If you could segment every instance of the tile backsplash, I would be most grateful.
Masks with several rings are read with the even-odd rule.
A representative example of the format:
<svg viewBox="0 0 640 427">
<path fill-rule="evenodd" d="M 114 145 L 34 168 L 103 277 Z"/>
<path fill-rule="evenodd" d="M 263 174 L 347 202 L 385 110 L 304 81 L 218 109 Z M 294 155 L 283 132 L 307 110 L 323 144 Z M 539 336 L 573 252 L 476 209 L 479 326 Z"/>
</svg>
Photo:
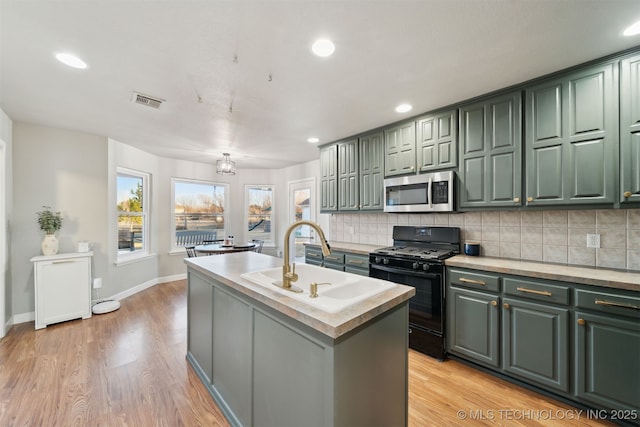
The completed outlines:
<svg viewBox="0 0 640 427">
<path fill-rule="evenodd" d="M 475 241 L 481 243 L 481 255 L 516 259 L 633 270 L 640 270 L 640 209 L 615 209 L 599 210 L 584 210 L 504 211 L 471 212 L 444 214 L 396 214 L 388 213 L 332 214 L 330 220 L 330 241 L 389 246 L 393 243 L 392 232 L 394 225 L 431 226 L 449 226 L 460 227 L 462 241 Z M 600 248 L 586 248 L 587 234 L 600 234 Z"/>
</svg>

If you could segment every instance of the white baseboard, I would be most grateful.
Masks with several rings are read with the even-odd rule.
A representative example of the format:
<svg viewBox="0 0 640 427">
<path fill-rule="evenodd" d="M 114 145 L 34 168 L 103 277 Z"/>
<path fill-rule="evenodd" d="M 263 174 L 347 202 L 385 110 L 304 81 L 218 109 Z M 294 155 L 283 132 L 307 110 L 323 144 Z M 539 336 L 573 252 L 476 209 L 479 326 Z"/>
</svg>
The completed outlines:
<svg viewBox="0 0 640 427">
<path fill-rule="evenodd" d="M 187 278 L 187 273 L 162 277 L 154 279 L 133 287 L 127 290 L 105 298 L 100 298 L 100 300 L 115 300 L 119 301 L 158 284 L 171 282 L 173 281 L 182 280 Z M 11 317 L 7 322 L 5 330 L 8 331 L 12 325 L 31 321 L 35 321 L 35 312 L 29 312 L 27 313 L 17 314 Z M 93 303 L 98 301 L 92 301 Z"/>
</svg>

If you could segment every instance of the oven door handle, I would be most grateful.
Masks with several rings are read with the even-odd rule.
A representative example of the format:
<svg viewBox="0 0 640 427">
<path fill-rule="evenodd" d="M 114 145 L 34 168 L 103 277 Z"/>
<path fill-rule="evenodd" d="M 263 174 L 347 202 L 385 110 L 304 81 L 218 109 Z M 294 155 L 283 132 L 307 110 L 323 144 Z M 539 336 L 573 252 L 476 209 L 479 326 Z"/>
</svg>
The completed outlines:
<svg viewBox="0 0 640 427">
<path fill-rule="evenodd" d="M 369 268 L 373 269 L 398 274 L 404 274 L 410 276 L 425 278 L 433 279 L 437 279 L 443 275 L 439 273 L 433 273 L 423 272 L 411 270 L 400 270 L 396 268 L 377 265 L 373 266 L 373 265 Z"/>
</svg>

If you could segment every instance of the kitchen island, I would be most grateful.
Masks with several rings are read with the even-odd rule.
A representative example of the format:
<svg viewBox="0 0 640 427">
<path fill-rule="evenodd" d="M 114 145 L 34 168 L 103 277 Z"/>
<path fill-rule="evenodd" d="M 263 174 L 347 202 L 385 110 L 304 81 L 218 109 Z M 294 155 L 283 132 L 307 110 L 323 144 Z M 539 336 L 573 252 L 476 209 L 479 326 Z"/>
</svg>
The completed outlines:
<svg viewBox="0 0 640 427">
<path fill-rule="evenodd" d="M 218 256 L 200 257 L 185 259 L 188 269 L 188 331 L 187 358 L 232 425 L 270 425 L 339 426 L 343 425 L 392 426 L 407 425 L 408 397 L 408 300 L 416 293 L 412 287 L 396 285 L 378 294 L 335 313 L 328 313 L 277 291 L 241 278 L 242 274 L 281 266 L 283 260 L 252 252 L 245 252 Z"/>
</svg>

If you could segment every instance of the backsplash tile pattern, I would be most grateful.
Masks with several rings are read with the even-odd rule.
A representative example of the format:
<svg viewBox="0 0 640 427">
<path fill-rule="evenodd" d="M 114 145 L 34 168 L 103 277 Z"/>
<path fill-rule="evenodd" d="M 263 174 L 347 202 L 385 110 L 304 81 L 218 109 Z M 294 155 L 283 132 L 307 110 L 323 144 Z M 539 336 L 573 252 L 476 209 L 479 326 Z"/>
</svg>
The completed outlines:
<svg viewBox="0 0 640 427">
<path fill-rule="evenodd" d="M 332 214 L 330 221 L 330 240 L 371 245 L 388 246 L 392 244 L 393 225 L 408 225 L 451 226 L 460 227 L 462 231 L 462 241 L 478 241 L 481 245 L 481 255 L 515 259 L 634 270 L 640 271 L 640 209 L 592 210 L 500 211 L 474 212 L 443 214 L 403 214 L 381 213 L 357 214 Z M 586 248 L 586 234 L 600 233 L 600 249 Z"/>
</svg>

